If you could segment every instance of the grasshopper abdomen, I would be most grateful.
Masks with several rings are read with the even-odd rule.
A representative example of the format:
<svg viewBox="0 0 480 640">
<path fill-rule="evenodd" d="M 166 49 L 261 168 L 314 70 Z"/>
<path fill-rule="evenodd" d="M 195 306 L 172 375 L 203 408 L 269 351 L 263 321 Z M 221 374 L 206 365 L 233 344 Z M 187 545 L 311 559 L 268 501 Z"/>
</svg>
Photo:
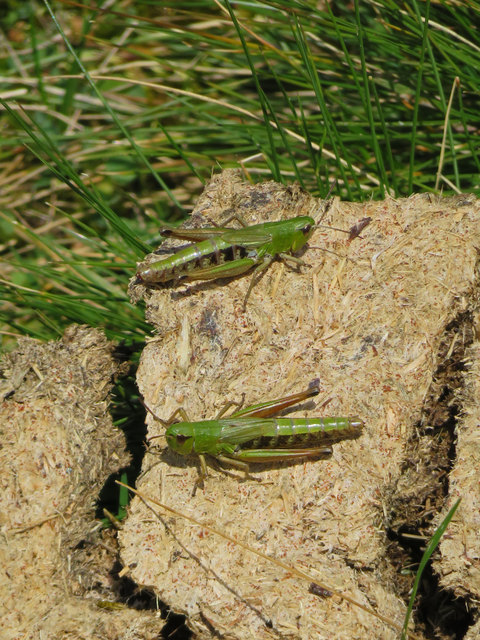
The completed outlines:
<svg viewBox="0 0 480 640">
<path fill-rule="evenodd" d="M 220 238 L 213 237 L 181 250 L 169 258 L 152 263 L 137 272 L 137 281 L 146 284 L 159 284 L 182 280 L 198 280 L 222 277 L 216 272 L 216 268 L 231 264 L 248 256 L 248 250 L 244 247 L 226 242 Z M 248 268 L 256 262 L 254 258 Z"/>
</svg>

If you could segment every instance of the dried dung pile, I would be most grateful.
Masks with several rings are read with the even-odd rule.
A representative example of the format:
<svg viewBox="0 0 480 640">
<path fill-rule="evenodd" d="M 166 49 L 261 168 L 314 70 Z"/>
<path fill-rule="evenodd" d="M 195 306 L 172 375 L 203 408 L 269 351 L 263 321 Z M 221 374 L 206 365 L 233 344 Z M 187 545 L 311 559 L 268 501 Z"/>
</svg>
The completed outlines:
<svg viewBox="0 0 480 640">
<path fill-rule="evenodd" d="M 472 360 L 478 302 L 476 272 L 480 242 L 479 205 L 473 197 L 443 199 L 424 195 L 364 204 L 331 203 L 322 223 L 346 230 L 367 215 L 372 223 L 350 245 L 345 234 L 330 228 L 317 229 L 302 257 L 308 266 L 296 269 L 275 262 L 253 290 L 245 312 L 241 307 L 251 276 L 151 290 L 131 284 L 132 297 L 146 296 L 148 318 L 157 333 L 144 350 L 137 381 L 148 406 L 165 420 L 181 405 L 193 420 L 213 418 L 226 402 L 244 399 L 246 406 L 303 390 L 314 379 L 319 377 L 322 392 L 314 404 L 290 416 L 360 416 L 366 424 L 361 438 L 335 444 L 329 459 L 251 466 L 254 479 L 244 480 L 240 471 L 213 464 L 203 489 L 194 492 L 199 463 L 166 450 L 164 438 L 152 440 L 138 485 L 140 492 L 231 534 L 263 552 L 300 568 L 400 626 L 405 612 L 386 529 L 396 532 L 406 523 L 413 526 L 429 514 L 451 507 L 447 481 L 455 451 L 452 422 L 457 406 L 466 407 L 462 430 L 469 423 L 474 434 L 457 443 L 467 451 L 478 434 L 474 376 L 467 383 L 461 370 L 467 353 Z M 137 498 L 121 535 L 122 559 L 136 583 L 150 587 L 176 611 L 184 613 L 198 637 L 259 638 L 283 637 L 392 638 L 399 636 L 394 628 L 337 596 L 322 600 L 308 593 L 307 583 L 185 519 L 166 515 L 163 523 Z M 269 182 L 255 186 L 242 182 L 238 174 L 228 170 L 212 180 L 196 206 L 191 222 L 194 227 L 219 224 L 235 211 L 251 224 L 301 215 L 317 215 L 325 204 L 301 191 Z M 455 515 L 455 542 L 444 542 L 442 549 L 464 574 L 464 593 L 471 594 L 468 575 L 457 556 L 466 550 L 461 534 L 465 521 L 474 532 L 473 505 L 465 500 Z M 462 470 L 450 491 L 476 493 L 474 455 L 461 459 Z M 470 536 L 470 569 L 478 560 L 478 537 Z M 149 416 L 149 438 L 164 434 L 162 425 Z M 437 569 L 442 575 L 445 556 Z"/>
<path fill-rule="evenodd" d="M 116 554 L 101 536 L 94 518 L 95 504 L 100 490 L 109 475 L 129 463 L 123 434 L 113 427 L 108 409 L 109 393 L 114 379 L 123 369 L 112 357 L 113 346 L 100 331 L 72 326 L 60 341 L 43 344 L 31 339 L 21 339 L 17 350 L 2 358 L 1 403 L 0 496 L 0 601 L 2 605 L 2 639 L 70 638 L 140 639 L 158 637 L 162 623 L 148 614 L 126 609 L 109 612 L 96 606 L 101 599 L 112 599 L 109 576 Z"/>
<path fill-rule="evenodd" d="M 442 586 L 451 590 L 457 596 L 464 598 L 474 607 L 480 600 L 480 484 L 478 473 L 480 466 L 480 345 L 478 341 L 480 327 L 478 309 L 471 316 L 472 341 L 465 353 L 461 384 L 453 395 L 452 403 L 458 411 L 456 453 L 448 479 L 449 497 L 442 512 L 434 519 L 438 525 L 444 517 L 450 505 L 458 498 L 462 498 L 459 516 L 454 519 L 440 545 L 441 556 L 435 563 L 434 567 L 440 578 Z M 475 628 L 470 628 L 465 640 L 479 638 L 479 620 Z"/>
</svg>

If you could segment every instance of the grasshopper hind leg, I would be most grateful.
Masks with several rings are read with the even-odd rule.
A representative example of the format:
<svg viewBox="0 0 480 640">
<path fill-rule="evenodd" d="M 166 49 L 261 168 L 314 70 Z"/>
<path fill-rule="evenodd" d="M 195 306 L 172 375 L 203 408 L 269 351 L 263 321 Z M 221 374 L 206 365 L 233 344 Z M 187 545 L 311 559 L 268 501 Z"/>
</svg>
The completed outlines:
<svg viewBox="0 0 480 640">
<path fill-rule="evenodd" d="M 216 459 L 220 462 L 233 466 L 243 471 L 245 475 L 245 479 L 253 479 L 249 472 L 250 468 L 248 463 L 241 460 L 239 460 L 225 456 L 216 456 Z"/>
<path fill-rule="evenodd" d="M 225 404 L 222 408 L 217 415 L 215 419 L 218 420 L 232 407 L 237 407 L 237 411 L 239 411 L 243 405 L 244 403 L 245 397 L 245 393 L 242 394 L 242 399 L 239 401 L 230 401 Z"/>
<path fill-rule="evenodd" d="M 228 224 L 233 220 L 235 220 L 240 223 L 241 226 L 245 228 L 249 226 L 249 225 L 241 215 L 239 214 L 234 213 L 224 220 L 222 222 L 220 226 L 224 227 Z M 215 226 L 218 226 L 215 224 L 214 222 Z"/>
</svg>

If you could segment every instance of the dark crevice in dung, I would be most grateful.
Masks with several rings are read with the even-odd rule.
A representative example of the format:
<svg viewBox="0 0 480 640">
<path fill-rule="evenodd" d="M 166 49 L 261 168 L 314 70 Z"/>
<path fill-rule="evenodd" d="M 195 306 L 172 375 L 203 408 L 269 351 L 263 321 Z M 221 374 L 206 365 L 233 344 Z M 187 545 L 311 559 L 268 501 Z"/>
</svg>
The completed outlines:
<svg viewBox="0 0 480 640">
<path fill-rule="evenodd" d="M 151 611 L 160 611 L 162 618 L 165 622 L 158 639 L 189 640 L 193 635 L 186 625 L 186 620 L 185 616 L 179 614 L 175 614 L 168 606 L 157 598 L 154 591 L 140 587 L 130 578 L 126 576 L 120 577 L 118 572 L 123 568 L 118 561 L 109 573 L 112 581 L 112 589 L 118 601 L 136 610 Z"/>
<path fill-rule="evenodd" d="M 116 482 L 126 478 L 126 483 L 133 487 L 140 472 L 146 448 L 145 444 L 147 431 L 145 421 L 145 410 L 139 399 L 139 395 L 135 380 L 136 367 L 132 367 L 133 371 L 118 380 L 112 391 L 111 413 L 114 424 L 125 433 L 126 447 L 131 456 L 131 463 L 109 477 L 100 491 L 97 502 L 96 516 L 99 520 L 104 517 L 103 509 L 106 509 L 121 519 L 124 515 L 119 507 L 119 487 Z"/>
<path fill-rule="evenodd" d="M 136 366 L 132 365 L 129 374 L 118 380 L 112 392 L 111 414 L 114 422 L 125 434 L 127 449 L 131 455 L 131 464 L 108 478 L 99 495 L 97 503 L 96 517 L 100 519 L 104 516 L 103 509 L 105 508 L 121 520 L 125 514 L 123 506 L 119 504 L 119 488 L 115 481 L 124 479 L 126 474 L 127 483 L 134 488 L 142 466 L 143 459 L 146 449 L 146 436 L 145 409 L 140 400 L 135 378 Z M 119 577 L 123 565 L 117 560 L 110 572 L 110 579 L 113 594 L 117 602 L 137 610 L 150 611 L 160 611 L 165 622 L 158 639 L 168 638 L 172 640 L 189 640 L 193 633 L 187 628 L 185 616 L 175 613 L 164 603 L 158 599 L 154 591 L 140 587 L 128 576 Z"/>
<path fill-rule="evenodd" d="M 437 360 L 439 364 L 432 381 L 429 394 L 424 403 L 423 415 L 406 449 L 406 455 L 400 479 L 391 488 L 388 502 L 390 506 L 386 524 L 387 544 L 386 553 L 387 573 L 394 582 L 398 593 L 407 603 L 418 566 L 426 546 L 433 533 L 432 519 L 443 510 L 449 491 L 449 474 L 456 460 L 456 431 L 459 412 L 459 392 L 464 386 L 465 352 L 475 339 L 471 312 L 466 311 L 461 313 L 446 326 L 443 339 L 439 347 Z M 466 599 L 456 596 L 453 591 L 442 588 L 430 560 L 423 573 L 413 613 L 417 629 L 422 631 L 426 638 L 433 640 L 461 640 L 475 620 Z"/>
</svg>

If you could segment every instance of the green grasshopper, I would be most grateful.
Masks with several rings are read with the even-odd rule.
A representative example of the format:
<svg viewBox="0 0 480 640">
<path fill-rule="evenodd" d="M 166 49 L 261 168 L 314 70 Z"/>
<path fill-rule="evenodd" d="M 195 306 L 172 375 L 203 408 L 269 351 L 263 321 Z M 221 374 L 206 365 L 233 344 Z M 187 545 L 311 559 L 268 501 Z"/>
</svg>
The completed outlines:
<svg viewBox="0 0 480 640">
<path fill-rule="evenodd" d="M 207 475 L 205 455 L 210 455 L 222 462 L 226 462 L 244 470 L 248 477 L 248 464 L 293 460 L 323 456 L 332 452 L 330 445 L 343 439 L 359 437 L 364 423 L 357 417 L 301 418 L 272 418 L 272 416 L 319 393 L 318 380 L 314 380 L 305 391 L 282 398 L 253 405 L 237 411 L 227 417 L 222 417 L 233 403 L 229 403 L 214 420 L 191 422 L 183 409 L 177 409 L 167 423 L 151 412 L 167 429 L 165 434 L 168 446 L 174 451 L 183 455 L 195 454 L 199 456 L 201 465 L 201 479 Z M 177 414 L 181 415 L 182 421 L 171 424 Z"/>
<path fill-rule="evenodd" d="M 288 252 L 296 252 L 306 244 L 316 227 L 314 219 L 309 216 L 299 216 L 290 219 L 247 226 L 241 229 L 221 227 L 194 229 L 165 229 L 160 231 L 163 236 L 193 241 L 197 243 L 179 251 L 171 257 L 150 263 L 137 271 L 136 282 L 148 285 L 182 281 L 208 280 L 241 275 L 255 267 L 254 274 L 244 300 L 244 308 L 254 285 L 276 257 L 301 265 L 305 263 Z"/>
</svg>

